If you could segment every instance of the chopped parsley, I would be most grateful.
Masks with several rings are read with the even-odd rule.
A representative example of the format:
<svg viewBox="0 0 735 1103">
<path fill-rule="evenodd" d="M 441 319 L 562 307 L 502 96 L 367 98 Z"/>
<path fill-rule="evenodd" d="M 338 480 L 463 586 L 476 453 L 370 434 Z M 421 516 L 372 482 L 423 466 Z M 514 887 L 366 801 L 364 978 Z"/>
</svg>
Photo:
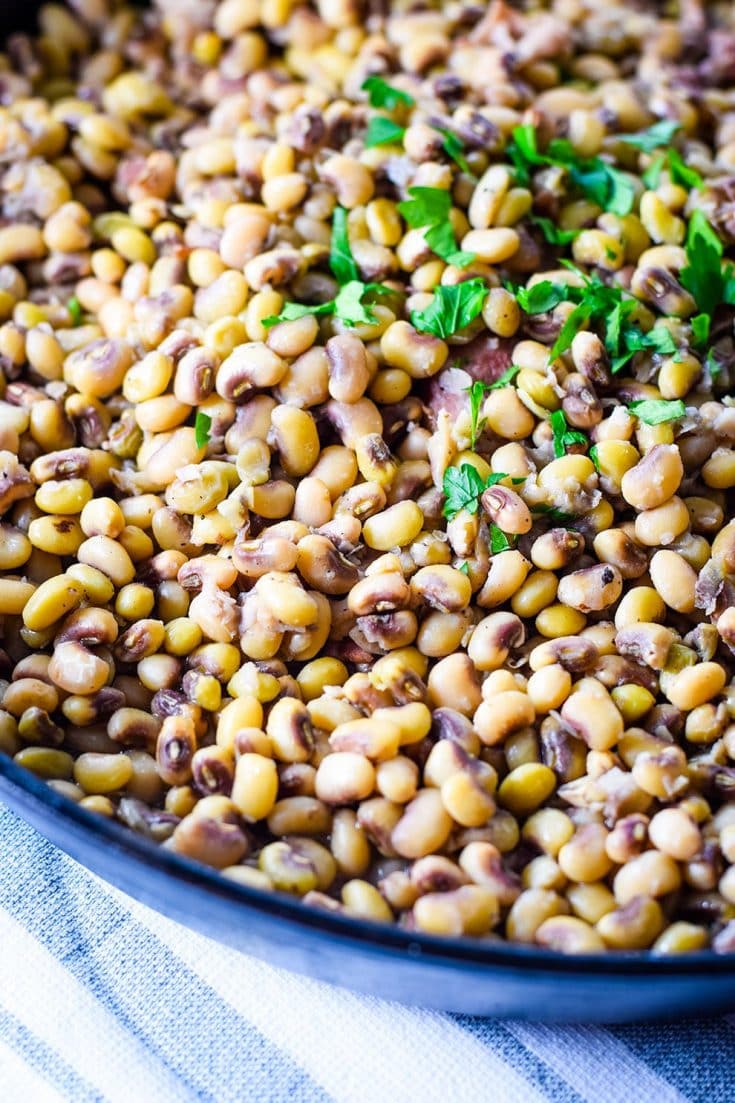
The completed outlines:
<svg viewBox="0 0 735 1103">
<path fill-rule="evenodd" d="M 409 106 L 414 106 L 415 100 L 407 93 L 392 86 L 380 77 L 375 75 L 367 77 L 360 88 L 367 92 L 371 106 L 378 108 L 382 107 L 388 110 L 393 110 L 400 105 Z"/>
<path fill-rule="evenodd" d="M 685 416 L 686 412 L 685 404 L 680 400 L 662 400 L 644 399 L 630 403 L 628 409 L 640 420 L 649 425 L 657 425 L 676 420 Z"/>
<path fill-rule="evenodd" d="M 575 515 L 564 512 L 556 507 L 543 504 L 534 505 L 532 512 L 537 515 L 544 516 L 564 527 L 569 527 L 576 519 Z"/>
<path fill-rule="evenodd" d="M 375 116 L 369 121 L 364 140 L 365 147 L 370 148 L 381 145 L 402 143 L 405 132 L 405 128 L 395 123 L 390 119 L 383 116 Z"/>
<path fill-rule="evenodd" d="M 497 380 L 491 383 L 487 383 L 482 380 L 474 380 L 466 390 L 469 395 L 471 419 L 471 446 L 474 450 L 478 438 L 481 434 L 485 424 L 485 419 L 480 419 L 479 415 L 484 398 L 487 393 L 493 390 L 502 388 L 508 385 L 520 370 L 520 366 L 510 365 Z"/>
<path fill-rule="evenodd" d="M 456 163 L 461 170 L 471 176 L 472 172 L 470 167 L 464 155 L 464 145 L 460 137 L 448 130 L 437 127 L 436 128 L 443 138 L 442 145 L 443 151 Z"/>
<path fill-rule="evenodd" d="M 683 287 L 691 293 L 700 311 L 711 316 L 718 305 L 723 302 L 735 305 L 735 280 L 733 263 L 728 262 L 724 269 L 722 265 L 723 243 L 700 209 L 693 212 L 689 222 L 686 244 L 687 265 L 680 271 L 680 281 Z"/>
<path fill-rule="evenodd" d="M 206 447 L 210 439 L 209 435 L 212 423 L 212 419 L 209 415 L 199 409 L 196 415 L 194 428 L 195 434 L 195 444 L 198 449 Z"/>
<path fill-rule="evenodd" d="M 668 146 L 674 135 L 681 127 L 681 123 L 674 120 L 661 120 L 643 131 L 631 134 L 620 135 L 619 140 L 640 150 L 650 153 L 664 146 Z"/>
<path fill-rule="evenodd" d="M 597 445 L 593 445 L 589 450 L 588 455 L 592 462 L 599 473 L 600 469 L 598 451 Z"/>
<path fill-rule="evenodd" d="M 424 239 L 435 254 L 448 263 L 460 267 L 465 267 L 475 261 L 475 254 L 462 251 L 458 247 L 453 228 L 449 219 L 452 202 L 450 193 L 444 189 L 425 187 L 410 187 L 408 191 L 409 199 L 398 204 L 398 210 L 412 228 L 425 228 Z"/>
<path fill-rule="evenodd" d="M 376 319 L 369 306 L 363 301 L 366 295 L 386 294 L 389 290 L 379 283 L 366 283 L 359 279 L 359 270 L 350 248 L 347 224 L 347 211 L 341 207 L 336 207 L 333 218 L 329 263 L 333 274 L 340 285 L 338 293 L 334 299 L 315 305 L 308 305 L 287 301 L 279 315 L 271 315 L 261 322 L 266 329 L 280 323 L 298 319 L 307 315 L 324 316 L 333 315 L 349 326 L 374 323 Z"/>
<path fill-rule="evenodd" d="M 508 155 L 514 165 L 520 183 L 528 184 L 530 180 L 529 166 L 552 166 L 564 169 L 568 174 L 571 181 L 580 191 L 606 210 L 619 215 L 628 214 L 632 209 L 635 198 L 635 185 L 630 177 L 599 157 L 581 158 L 568 139 L 552 139 L 546 153 L 541 153 L 538 148 L 537 133 L 533 124 L 524 124 L 515 128 L 512 133 L 512 141 L 507 150 Z"/>
<path fill-rule="evenodd" d="M 550 244 L 558 246 L 566 245 L 572 242 L 578 235 L 580 231 L 576 229 L 565 230 L 557 227 L 551 219 L 539 216 L 532 215 L 531 218 L 532 223 L 539 227 L 546 241 Z"/>
<path fill-rule="evenodd" d="M 518 304 L 525 313 L 532 314 L 545 313 L 551 310 L 563 301 L 575 301 L 573 296 L 580 294 L 580 289 L 546 280 L 541 280 L 527 288 L 520 287 L 513 288 Z"/>
<path fill-rule="evenodd" d="M 585 434 L 577 430 L 569 430 L 563 410 L 559 409 L 551 414 L 550 423 L 553 434 L 553 447 L 556 458 L 564 456 L 570 447 L 576 444 L 588 444 Z"/>
<path fill-rule="evenodd" d="M 493 473 L 484 480 L 475 467 L 464 462 L 459 468 L 451 467 L 445 471 L 443 481 L 445 500 L 443 512 L 445 517 L 450 520 L 463 509 L 475 515 L 478 511 L 480 497 L 485 490 L 508 477 L 506 473 Z"/>
<path fill-rule="evenodd" d="M 77 297 L 73 296 L 67 301 L 66 306 L 71 318 L 73 327 L 75 327 L 81 324 L 82 318 L 82 307 Z"/>
<path fill-rule="evenodd" d="M 664 153 L 658 154 L 642 175 L 643 182 L 647 188 L 652 189 L 658 187 L 663 169 L 667 167 L 673 183 L 678 184 L 688 189 L 703 187 L 703 178 L 695 169 L 685 164 L 679 152 L 673 148 Z"/>
<path fill-rule="evenodd" d="M 695 346 L 700 347 L 705 346 L 709 338 L 711 319 L 709 314 L 701 313 L 689 319 L 692 332 L 692 336 Z"/>
<path fill-rule="evenodd" d="M 456 569 L 468 577 L 470 576 L 470 570 L 468 562 L 466 560 L 459 564 Z"/>
<path fill-rule="evenodd" d="M 348 217 L 346 209 L 338 206 L 334 212 L 332 226 L 329 263 L 332 272 L 340 285 L 345 284 L 351 281 L 359 280 L 359 270 L 350 249 L 348 230 Z"/>
<path fill-rule="evenodd" d="M 498 554 L 512 549 L 513 544 L 508 537 L 497 524 L 491 522 L 490 531 L 490 549 L 493 554 Z"/>
<path fill-rule="evenodd" d="M 439 285 L 436 289 L 432 300 L 423 310 L 416 310 L 411 313 L 411 320 L 415 328 L 421 332 L 426 332 L 442 338 L 447 338 L 471 323 L 481 311 L 489 290 L 482 279 L 474 278 L 454 285 Z"/>
</svg>

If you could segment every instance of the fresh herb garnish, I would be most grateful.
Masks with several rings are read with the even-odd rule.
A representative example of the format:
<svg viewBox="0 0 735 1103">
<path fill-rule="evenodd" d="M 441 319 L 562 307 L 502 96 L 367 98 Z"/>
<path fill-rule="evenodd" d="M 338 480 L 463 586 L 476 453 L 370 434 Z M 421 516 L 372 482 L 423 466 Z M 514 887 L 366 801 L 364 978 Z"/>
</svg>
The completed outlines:
<svg viewBox="0 0 735 1103">
<path fill-rule="evenodd" d="M 351 251 L 348 233 L 348 215 L 346 209 L 338 206 L 335 210 L 333 216 L 329 263 L 332 272 L 339 284 L 345 284 L 351 281 L 359 280 L 360 273 Z"/>
<path fill-rule="evenodd" d="M 430 333 L 441 338 L 449 337 L 472 322 L 482 310 L 488 291 L 484 281 L 478 277 L 453 285 L 439 285 L 436 289 L 432 300 L 424 309 L 411 312 L 411 320 L 417 331 Z"/>
<path fill-rule="evenodd" d="M 562 246 L 571 243 L 578 235 L 580 231 L 576 229 L 565 230 L 557 227 L 551 219 L 535 215 L 531 215 L 530 220 L 539 227 L 546 241 L 550 244 L 558 246 Z"/>
<path fill-rule="evenodd" d="M 398 204 L 398 210 L 412 228 L 425 228 L 424 238 L 433 252 L 448 263 L 460 267 L 465 267 L 474 261 L 476 255 L 459 250 L 449 216 L 452 204 L 450 193 L 443 189 L 424 187 L 410 187 L 408 191 L 409 199 Z"/>
<path fill-rule="evenodd" d="M 442 147 L 443 151 L 458 165 L 461 170 L 469 175 L 473 175 L 471 169 L 464 155 L 464 145 L 461 139 L 457 135 L 450 131 L 437 127 L 438 132 L 443 136 Z"/>
<path fill-rule="evenodd" d="M 691 293 L 700 311 L 711 316 L 721 302 L 735 304 L 735 282 L 732 262 L 722 267 L 723 244 L 701 210 L 697 209 L 693 213 L 689 222 L 685 249 L 688 263 L 680 272 L 680 281 L 683 287 Z"/>
<path fill-rule="evenodd" d="M 676 420 L 685 416 L 686 412 L 685 404 L 680 400 L 663 400 L 646 399 L 630 402 L 628 409 L 640 420 L 649 425 L 657 425 Z"/>
<path fill-rule="evenodd" d="M 416 102 L 409 94 L 392 86 L 380 77 L 375 75 L 367 77 L 360 88 L 367 92 L 371 106 L 378 108 L 382 107 L 388 110 L 393 110 L 400 105 L 413 106 Z"/>
<path fill-rule="evenodd" d="M 82 307 L 77 297 L 73 296 L 68 300 L 66 305 L 74 327 L 80 325 L 82 318 Z"/>
<path fill-rule="evenodd" d="M 515 167 L 519 182 L 528 184 L 530 177 L 528 166 L 548 165 L 562 168 L 568 172 L 570 180 L 581 191 L 604 209 L 620 215 L 628 214 L 632 209 L 635 198 L 635 187 L 631 178 L 599 157 L 581 158 L 568 139 L 555 139 L 550 142 L 547 153 L 541 153 L 538 149 L 537 134 L 531 123 L 515 127 L 512 133 L 512 142 L 506 150 Z"/>
<path fill-rule="evenodd" d="M 261 322 L 266 329 L 280 323 L 298 319 L 307 315 L 322 316 L 334 315 L 348 326 L 375 323 L 375 315 L 363 301 L 366 294 L 377 295 L 388 293 L 388 289 L 379 283 L 366 283 L 359 279 L 359 270 L 350 248 L 347 224 L 347 210 L 339 206 L 334 211 L 329 260 L 331 270 L 340 285 L 338 293 L 334 299 L 315 305 L 307 305 L 295 302 L 286 302 L 279 315 L 270 315 Z"/>
<path fill-rule="evenodd" d="M 198 410 L 196 415 L 194 428 L 195 434 L 195 444 L 198 449 L 206 447 L 210 439 L 209 434 L 212 422 L 212 418 L 203 411 Z"/>
<path fill-rule="evenodd" d="M 469 395 L 471 419 L 470 440 L 471 438 L 471 448 L 474 449 L 478 438 L 482 432 L 485 423 L 485 419 L 480 419 L 479 414 L 486 393 L 488 389 L 488 385 L 481 380 L 475 380 L 467 390 Z"/>
<path fill-rule="evenodd" d="M 650 153 L 664 146 L 668 146 L 674 135 L 681 127 L 681 123 L 674 120 L 661 120 L 646 129 L 637 133 L 620 135 L 619 140 L 640 150 Z"/>
<path fill-rule="evenodd" d="M 510 384 L 520 370 L 520 366 L 511 364 L 495 381 L 489 384 L 485 384 L 486 390 L 493 390 L 502 388 Z"/>
<path fill-rule="evenodd" d="M 588 455 L 592 462 L 599 473 L 600 469 L 598 451 L 598 445 L 594 445 L 589 449 Z"/>
<path fill-rule="evenodd" d="M 402 143 L 405 132 L 405 128 L 395 123 L 390 119 L 383 116 L 375 116 L 369 121 L 364 140 L 365 148 L 371 148 L 381 145 Z"/>
<path fill-rule="evenodd" d="M 466 560 L 459 564 L 456 569 L 468 577 L 470 576 L 470 570 L 468 562 Z"/>
<path fill-rule="evenodd" d="M 545 516 L 550 520 L 558 523 L 563 526 L 569 526 L 572 522 L 576 521 L 576 517 L 555 507 L 544 504 L 539 504 L 534 506 L 532 512 L 537 515 Z"/>
<path fill-rule="evenodd" d="M 553 446 L 555 457 L 560 458 L 565 455 L 569 448 L 576 444 L 588 444 L 585 434 L 577 430 L 569 429 L 564 412 L 560 409 L 550 414 L 550 423 L 553 434 Z"/>
<path fill-rule="evenodd" d="M 546 280 L 540 280 L 528 288 L 520 287 L 513 289 L 519 306 L 525 313 L 532 314 L 545 313 L 551 310 L 563 301 L 575 301 L 572 296 L 579 293 L 580 289 Z"/>
<path fill-rule="evenodd" d="M 702 187 L 704 182 L 700 174 L 694 169 L 686 165 L 678 151 L 672 148 L 665 153 L 658 154 L 649 166 L 643 173 L 641 178 L 647 188 L 653 190 L 658 187 L 663 169 L 667 167 L 673 182 L 689 189 Z"/>
<path fill-rule="evenodd" d="M 611 368 L 613 373 L 619 372 L 633 357 L 637 351 L 652 351 L 661 355 L 673 355 L 677 350 L 677 345 L 670 331 L 664 327 L 655 327 L 646 333 L 633 326 L 623 326 L 620 331 L 613 350 L 611 341 Z M 612 331 L 608 326 L 608 339 Z"/>
<path fill-rule="evenodd" d="M 504 473 L 493 473 L 484 480 L 475 467 L 470 464 L 462 463 L 459 468 L 451 467 L 444 472 L 443 489 L 445 496 L 444 515 L 449 521 L 463 509 L 475 515 L 479 508 L 479 499 L 483 492 L 509 476 Z"/>
<path fill-rule="evenodd" d="M 692 336 L 695 346 L 700 347 L 706 345 L 709 338 L 711 323 L 711 319 L 709 314 L 701 313 L 689 319 L 692 332 Z"/>
<path fill-rule="evenodd" d="M 491 522 L 490 529 L 490 549 L 493 554 L 498 554 L 512 549 L 513 545 L 507 536 L 497 524 Z"/>
</svg>

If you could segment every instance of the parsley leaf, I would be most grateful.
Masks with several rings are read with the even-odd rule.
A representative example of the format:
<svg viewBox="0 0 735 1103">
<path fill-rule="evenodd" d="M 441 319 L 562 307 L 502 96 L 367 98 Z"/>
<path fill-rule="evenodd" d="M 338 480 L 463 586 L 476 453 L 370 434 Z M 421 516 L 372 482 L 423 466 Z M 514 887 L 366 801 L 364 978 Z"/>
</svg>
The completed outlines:
<svg viewBox="0 0 735 1103">
<path fill-rule="evenodd" d="M 531 221 L 538 226 L 547 242 L 553 245 L 557 245 L 562 246 L 571 243 L 578 235 L 580 231 L 576 229 L 565 230 L 557 227 L 551 219 L 539 216 L 531 215 Z"/>
<path fill-rule="evenodd" d="M 465 267 L 474 261 L 476 255 L 460 250 L 457 245 L 453 228 L 448 218 L 452 203 L 450 193 L 443 189 L 424 187 L 410 187 L 408 191 L 410 199 L 398 204 L 398 209 L 411 227 L 416 228 L 428 227 L 424 235 L 427 244 L 438 257 L 458 267 Z"/>
<path fill-rule="evenodd" d="M 520 287 L 514 290 L 518 304 L 525 313 L 532 314 L 545 313 L 551 310 L 561 302 L 570 300 L 575 291 L 580 291 L 562 284 L 558 284 L 548 280 L 541 280 L 527 288 Z"/>
<path fill-rule="evenodd" d="M 364 138 L 365 149 L 381 145 L 402 143 L 405 132 L 405 128 L 395 123 L 390 119 L 383 116 L 374 116 L 369 122 Z"/>
<path fill-rule="evenodd" d="M 711 315 L 717 306 L 725 298 L 725 278 L 723 274 L 721 260 L 723 252 L 723 244 L 701 210 L 697 209 L 693 213 L 689 222 L 685 249 L 688 263 L 680 272 L 680 283 L 691 293 L 701 312 Z M 727 277 L 729 278 L 732 266 L 728 266 Z"/>
<path fill-rule="evenodd" d="M 458 165 L 461 170 L 471 176 L 472 172 L 470 167 L 466 159 L 463 154 L 464 146 L 463 142 L 457 135 L 450 131 L 440 128 L 436 128 L 443 137 L 442 148 L 447 155 Z"/>
<path fill-rule="evenodd" d="M 587 439 L 584 433 L 569 429 L 564 413 L 561 409 L 551 413 L 550 422 L 553 434 L 553 443 L 554 453 L 557 458 L 561 458 L 573 444 L 587 444 Z"/>
<path fill-rule="evenodd" d="M 477 513 L 479 506 L 479 499 L 483 492 L 509 476 L 504 473 L 491 473 L 485 481 L 475 467 L 469 464 L 463 463 L 459 468 L 451 467 L 445 471 L 443 481 L 443 490 L 445 495 L 444 516 L 450 520 L 461 510 L 466 510 L 473 514 Z"/>
<path fill-rule="evenodd" d="M 555 507 L 543 504 L 540 504 L 533 507 L 532 512 L 537 515 L 545 516 L 550 520 L 558 523 L 563 526 L 568 526 L 577 518 L 572 514 L 567 513 Z"/>
<path fill-rule="evenodd" d="M 424 309 L 411 312 L 411 320 L 415 328 L 421 332 L 427 332 L 442 338 L 449 337 L 472 322 L 482 310 L 488 291 L 484 281 L 478 277 L 453 285 L 439 285 L 436 289 L 432 300 Z"/>
<path fill-rule="evenodd" d="M 668 146 L 674 135 L 681 127 L 681 123 L 674 120 L 661 120 L 642 131 L 631 134 L 620 135 L 619 140 L 640 150 L 650 153 L 663 146 Z"/>
<path fill-rule="evenodd" d="M 499 389 L 508 385 L 513 380 L 520 370 L 520 366 L 511 364 L 495 381 L 489 384 L 484 384 L 487 390 Z"/>
<path fill-rule="evenodd" d="M 588 455 L 592 461 L 596 469 L 599 473 L 600 469 L 598 451 L 597 445 L 593 445 L 589 450 Z"/>
<path fill-rule="evenodd" d="M 344 284 L 354 280 L 359 280 L 360 273 L 351 251 L 348 234 L 347 225 L 348 214 L 345 208 L 338 206 L 334 212 L 333 219 L 329 263 L 332 273 L 340 284 Z"/>
<path fill-rule="evenodd" d="M 485 423 L 485 419 L 480 419 L 479 414 L 486 391 L 490 388 L 481 380 L 475 380 L 467 389 L 469 396 L 470 403 L 471 425 L 470 435 L 471 437 L 471 448 L 474 449 L 478 438 L 481 433 Z"/>
<path fill-rule="evenodd" d="M 655 327 L 645 334 L 635 326 L 627 326 L 622 329 L 618 339 L 618 351 L 622 347 L 623 351 L 612 354 L 611 365 L 613 374 L 617 372 L 632 359 L 637 351 L 651 350 L 662 355 L 671 355 L 677 351 L 677 345 L 669 330 L 664 327 Z M 608 337 L 611 332 L 608 326 Z"/>
<path fill-rule="evenodd" d="M 702 176 L 695 169 L 685 164 L 677 150 L 673 149 L 668 151 L 667 156 L 670 174 L 673 182 L 681 185 L 687 188 L 702 188 L 704 183 Z"/>
<path fill-rule="evenodd" d="M 700 347 L 706 345 L 709 338 L 711 319 L 709 315 L 705 313 L 701 313 L 689 319 L 690 323 L 694 345 Z"/>
<path fill-rule="evenodd" d="M 490 531 L 490 549 L 493 554 L 498 554 L 512 549 L 513 545 L 506 535 L 497 524 L 491 522 Z"/>
<path fill-rule="evenodd" d="M 370 105 L 377 108 L 382 107 L 393 111 L 398 105 L 413 106 L 416 102 L 409 94 L 392 86 L 380 77 L 375 75 L 367 77 L 360 88 L 368 93 Z"/>
<path fill-rule="evenodd" d="M 452 204 L 452 198 L 449 190 L 430 187 L 413 186 L 408 189 L 409 199 L 399 203 L 397 209 L 411 227 L 416 228 L 435 225 L 448 219 Z"/>
<path fill-rule="evenodd" d="M 662 153 L 656 156 L 649 166 L 642 174 L 641 178 L 646 187 L 650 190 L 654 190 L 658 187 L 663 169 L 666 163 L 666 155 Z"/>
<path fill-rule="evenodd" d="M 195 432 L 195 444 L 198 449 L 206 447 L 209 442 L 209 434 L 212 422 L 212 418 L 203 411 L 198 410 L 196 415 L 194 428 Z"/>
<path fill-rule="evenodd" d="M 468 577 L 470 576 L 470 570 L 468 562 L 465 560 L 455 568 Z"/>
<path fill-rule="evenodd" d="M 82 318 L 82 307 L 77 297 L 73 296 L 68 300 L 66 305 L 72 321 L 72 325 L 75 327 L 81 324 Z"/>
<path fill-rule="evenodd" d="M 361 324 L 371 324 L 375 322 L 375 315 L 362 301 L 365 293 L 382 291 L 381 285 L 364 283 L 358 280 L 351 280 L 341 287 L 335 299 L 313 306 L 309 306 L 294 302 L 287 302 L 279 315 L 266 317 L 262 323 L 266 329 L 285 321 L 295 320 L 310 314 L 317 316 L 334 315 L 349 326 Z"/>
<path fill-rule="evenodd" d="M 685 404 L 680 400 L 659 400 L 648 399 L 635 401 L 629 404 L 630 411 L 640 420 L 649 425 L 656 425 L 676 420 L 685 416 L 686 412 Z"/>
<path fill-rule="evenodd" d="M 459 468 L 451 467 L 445 471 L 443 481 L 443 489 L 445 496 L 445 501 L 443 511 L 445 517 L 450 520 L 463 509 L 473 514 L 477 513 L 479 506 L 479 498 L 485 488 L 485 482 L 473 465 L 463 463 Z"/>
<path fill-rule="evenodd" d="M 635 187 L 631 178 L 599 157 L 588 159 L 580 158 L 572 143 L 565 139 L 551 140 L 547 154 L 539 153 L 535 128 L 530 123 L 514 128 L 512 135 L 512 142 L 506 151 L 516 168 L 519 181 L 525 184 L 530 180 L 528 165 L 549 165 L 565 169 L 574 185 L 595 202 L 605 209 L 620 215 L 628 214 L 632 209 L 635 198 Z"/>
<path fill-rule="evenodd" d="M 459 268 L 463 268 L 472 264 L 476 258 L 476 254 L 461 250 L 457 244 L 451 223 L 447 222 L 440 225 L 433 226 L 425 232 L 424 237 L 427 244 L 433 252 L 447 263 Z"/>
</svg>

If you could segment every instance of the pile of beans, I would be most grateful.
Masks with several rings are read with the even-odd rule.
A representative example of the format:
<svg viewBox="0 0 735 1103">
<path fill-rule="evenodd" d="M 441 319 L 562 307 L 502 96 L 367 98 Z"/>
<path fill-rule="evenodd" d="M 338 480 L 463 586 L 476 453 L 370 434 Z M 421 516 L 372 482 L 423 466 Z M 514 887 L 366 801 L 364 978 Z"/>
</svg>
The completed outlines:
<svg viewBox="0 0 735 1103">
<path fill-rule="evenodd" d="M 735 949 L 735 521 L 729 521 L 735 480 L 735 308 L 720 301 L 702 339 L 687 278 L 687 229 L 700 211 L 722 242 L 723 265 L 735 241 L 735 18 L 731 3 L 631 4 L 605 0 L 555 0 L 547 4 L 333 0 L 157 0 L 144 12 L 117 0 L 70 0 L 41 8 L 38 36 L 11 35 L 0 55 L 0 749 L 71 800 L 243 885 L 294 894 L 313 906 L 426 932 L 535 944 L 561 951 Z M 574 301 L 531 313 L 527 296 L 541 280 L 578 289 L 591 279 L 631 300 L 639 332 L 676 345 L 645 343 L 616 371 L 601 316 L 583 318 L 569 347 L 550 355 Z M 539 159 L 525 172 L 510 153 L 517 127 L 533 126 L 542 149 L 563 147 L 584 164 L 613 165 L 632 195 L 628 214 L 604 208 L 568 169 Z M 329 257 L 342 211 L 359 286 L 380 284 L 366 320 L 353 325 L 336 311 L 302 312 L 271 325 L 289 304 L 329 304 L 340 290 Z M 448 230 L 468 258 L 442 259 L 399 208 L 414 187 L 449 192 Z M 467 279 L 479 281 L 483 309 L 443 337 L 417 326 L 415 317 Z M 454 512 L 447 509 L 447 480 L 470 470 L 486 489 Z M 656 150 L 622 140 L 663 122 L 674 123 L 656 172 Z M 650 423 L 630 407 L 643 400 L 686 407 L 678 417 Z M 381 108 L 362 87 L 371 75 L 403 94 Z M 393 141 L 365 142 L 376 116 L 393 125 Z"/>
</svg>

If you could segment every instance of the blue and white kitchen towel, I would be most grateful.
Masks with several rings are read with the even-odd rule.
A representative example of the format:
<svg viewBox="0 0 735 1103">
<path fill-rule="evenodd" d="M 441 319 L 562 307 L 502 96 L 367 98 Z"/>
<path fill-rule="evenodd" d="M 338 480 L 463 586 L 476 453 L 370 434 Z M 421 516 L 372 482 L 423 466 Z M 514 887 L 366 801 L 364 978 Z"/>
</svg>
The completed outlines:
<svg viewBox="0 0 735 1103">
<path fill-rule="evenodd" d="M 402 1103 L 728 1103 L 735 1098 L 735 1027 L 726 1019 L 663 1026 L 659 1024 L 617 1027 L 553 1026 L 471 1019 L 409 1008 L 351 993 L 286 973 L 231 951 L 154 913 L 96 879 L 0 805 L 0 1103 Z"/>
</svg>

